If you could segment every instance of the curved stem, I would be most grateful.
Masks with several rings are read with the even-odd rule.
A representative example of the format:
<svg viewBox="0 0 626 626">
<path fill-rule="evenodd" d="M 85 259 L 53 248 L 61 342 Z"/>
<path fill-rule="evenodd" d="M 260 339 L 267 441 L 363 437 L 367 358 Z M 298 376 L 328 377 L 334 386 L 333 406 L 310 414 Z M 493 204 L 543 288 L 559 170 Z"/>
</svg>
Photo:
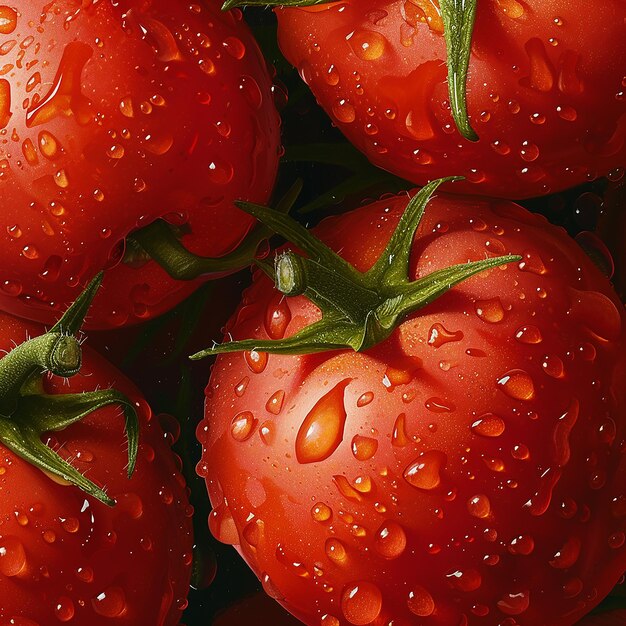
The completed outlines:
<svg viewBox="0 0 626 626">
<path fill-rule="evenodd" d="M 409 279 L 409 266 L 414 237 L 428 202 L 441 184 L 459 179 L 453 177 L 434 181 L 422 189 L 409 200 L 406 209 L 382 254 L 368 271 L 360 272 L 288 216 L 276 214 L 267 208 L 241 202 L 241 207 L 303 249 L 310 257 L 302 257 L 289 250 L 278 255 L 273 273 L 264 267 L 264 271 L 275 280 L 278 290 L 287 296 L 303 294 L 322 310 L 322 319 L 291 336 L 277 341 L 252 339 L 216 345 L 193 356 L 196 359 L 211 355 L 242 350 L 253 350 L 284 354 L 301 354 L 349 348 L 358 351 L 370 348 L 388 338 L 408 316 L 429 304 L 460 283 L 480 272 L 505 264 L 521 260 L 519 255 L 511 255 L 465 263 L 441 269 L 414 281 Z"/>
<path fill-rule="evenodd" d="M 175 280 L 193 280 L 201 277 L 210 278 L 217 278 L 241 269 L 253 263 L 261 243 L 271 237 L 275 232 L 263 225 L 258 226 L 250 232 L 233 252 L 218 258 L 205 257 L 193 253 L 186 249 L 170 225 L 166 222 L 159 219 L 133 233 L 129 239 L 137 244 Z M 298 179 L 279 202 L 275 211 L 280 214 L 289 212 L 296 200 L 302 188 L 302 181 Z"/>
<path fill-rule="evenodd" d="M 42 470 L 76 486 L 106 504 L 115 504 L 105 491 L 83 475 L 57 453 L 41 441 L 45 432 L 61 430 L 105 406 L 117 404 L 123 408 L 128 445 L 128 476 L 132 474 L 137 456 L 139 425 L 136 412 L 130 400 L 123 394 L 113 389 L 75 394 L 48 395 L 43 392 L 42 376 L 48 372 L 63 377 L 72 377 L 80 370 L 82 359 L 80 343 L 74 335 L 79 331 L 91 303 L 102 281 L 102 274 L 99 274 L 51 330 L 43 335 L 29 340 L 16 347 L 0 360 L 0 442 L 26 461 Z"/>
</svg>

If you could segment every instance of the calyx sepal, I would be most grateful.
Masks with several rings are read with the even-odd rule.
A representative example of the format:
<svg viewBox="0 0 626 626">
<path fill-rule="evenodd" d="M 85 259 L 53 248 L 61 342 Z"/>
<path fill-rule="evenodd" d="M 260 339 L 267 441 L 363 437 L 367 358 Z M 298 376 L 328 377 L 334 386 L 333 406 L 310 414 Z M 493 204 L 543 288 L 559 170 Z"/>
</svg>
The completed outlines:
<svg viewBox="0 0 626 626">
<path fill-rule="evenodd" d="M 48 432 L 60 431 L 100 408 L 114 404 L 121 405 L 125 418 L 125 429 L 128 441 L 128 456 L 127 475 L 132 476 L 137 456 L 139 427 L 137 414 L 130 400 L 123 394 L 113 389 L 70 394 L 48 394 L 44 392 L 43 377 L 49 373 L 68 378 L 78 373 L 82 362 L 81 344 L 76 336 L 102 281 L 102 274 L 99 274 L 53 327 L 44 334 L 20 344 L 0 359 L 0 442 L 18 456 L 47 473 L 76 486 L 107 505 L 115 504 L 106 491 L 82 474 L 50 447 L 43 443 L 42 436 Z"/>
<path fill-rule="evenodd" d="M 322 312 L 323 318 L 290 337 L 275 341 L 254 339 L 235 341 L 217 345 L 193 355 L 193 359 L 224 353 L 252 350 L 280 354 L 304 354 L 342 349 L 365 350 L 387 339 L 408 316 L 429 304 L 458 284 L 480 272 L 522 259 L 518 255 L 509 255 L 456 265 L 436 271 L 412 282 L 408 275 L 413 238 L 429 201 L 439 185 L 459 179 L 452 177 L 433 181 L 420 190 L 410 201 L 386 247 L 375 264 L 367 272 L 360 272 L 291 218 L 255 204 L 240 203 L 241 207 L 306 253 L 306 258 L 288 250 L 278 254 L 273 268 L 265 263 L 260 267 L 274 279 L 278 289 L 287 296 L 306 295 Z"/>
</svg>

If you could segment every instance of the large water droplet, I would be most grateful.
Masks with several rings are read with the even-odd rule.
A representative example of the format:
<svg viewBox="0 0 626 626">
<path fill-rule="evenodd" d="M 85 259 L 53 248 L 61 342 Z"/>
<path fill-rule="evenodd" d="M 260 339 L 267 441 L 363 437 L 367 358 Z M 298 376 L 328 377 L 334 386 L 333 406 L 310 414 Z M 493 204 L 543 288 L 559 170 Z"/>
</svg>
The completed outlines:
<svg viewBox="0 0 626 626">
<path fill-rule="evenodd" d="M 397 523 L 393 521 L 387 521 L 380 526 L 376 533 L 375 538 L 375 547 L 378 553 L 387 559 L 394 559 L 400 556 L 405 550 L 407 543 L 407 538 L 404 529 Z"/>
<path fill-rule="evenodd" d="M 347 415 L 344 404 L 344 391 L 352 379 L 344 379 L 318 401 L 307 415 L 298 432 L 295 444 L 296 457 L 300 463 L 310 463 L 322 461 L 330 456 L 337 448 L 342 440 Z"/>
<path fill-rule="evenodd" d="M 403 474 L 408 483 L 417 488 L 425 490 L 431 490 L 437 488 L 441 483 L 440 471 L 445 465 L 447 461 L 447 457 L 443 452 L 437 451 L 429 451 L 423 453 L 412 463 L 406 468 Z"/>
<path fill-rule="evenodd" d="M 341 606 L 344 616 L 351 625 L 358 626 L 365 626 L 372 623 L 379 615 L 382 609 L 382 595 L 380 589 L 372 583 L 365 581 L 359 581 L 350 584 L 344 589 L 341 599 Z"/>
<path fill-rule="evenodd" d="M 497 385 L 505 394 L 514 399 L 528 401 L 534 398 L 535 393 L 533 381 L 528 373 L 519 369 L 515 369 L 509 371 L 497 381 Z"/>
<path fill-rule="evenodd" d="M 120 587 L 114 586 L 108 588 L 97 595 L 91 601 L 94 611 L 99 615 L 106 617 L 119 617 L 126 613 L 127 607 L 126 597 L 124 592 Z"/>
</svg>

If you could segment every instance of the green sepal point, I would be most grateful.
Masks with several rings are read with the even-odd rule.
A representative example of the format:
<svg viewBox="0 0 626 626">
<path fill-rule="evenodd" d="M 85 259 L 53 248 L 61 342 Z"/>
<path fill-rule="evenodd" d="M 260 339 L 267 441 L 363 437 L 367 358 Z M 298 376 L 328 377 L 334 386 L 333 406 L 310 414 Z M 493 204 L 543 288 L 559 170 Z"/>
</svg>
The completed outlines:
<svg viewBox="0 0 626 626">
<path fill-rule="evenodd" d="M 456 181 L 458 176 L 432 181 L 412 197 L 385 249 L 371 269 L 366 272 L 360 272 L 291 218 L 259 205 L 240 203 L 241 207 L 267 226 L 301 249 L 307 256 L 301 256 L 290 250 L 277 254 L 273 270 L 265 266 L 263 270 L 273 278 L 279 291 L 287 296 L 306 295 L 322 312 L 323 318 L 290 337 L 276 341 L 254 339 L 230 342 L 217 345 L 193 355 L 192 360 L 224 353 L 250 350 L 282 354 L 304 354 L 344 349 L 366 350 L 387 339 L 408 316 L 429 304 L 463 281 L 483 271 L 521 260 L 519 255 L 509 255 L 456 265 L 436 271 L 415 281 L 409 280 L 409 265 L 413 239 L 430 199 L 441 184 Z"/>
<path fill-rule="evenodd" d="M 135 408 L 125 395 L 113 389 L 73 394 L 47 395 L 43 389 L 43 377 L 48 373 L 68 378 L 79 372 L 82 360 L 81 344 L 77 337 L 86 315 L 102 281 L 103 274 L 99 273 L 56 324 L 45 334 L 28 340 L 16 347 L 0 359 L 0 443 L 31 464 L 63 481 L 75 485 L 104 504 L 115 505 L 104 489 L 83 475 L 51 448 L 43 443 L 42 436 L 46 433 L 60 431 L 102 407 L 114 404 L 122 407 L 125 419 L 125 429 L 128 441 L 128 478 L 133 474 L 138 450 L 139 424 Z"/>
</svg>

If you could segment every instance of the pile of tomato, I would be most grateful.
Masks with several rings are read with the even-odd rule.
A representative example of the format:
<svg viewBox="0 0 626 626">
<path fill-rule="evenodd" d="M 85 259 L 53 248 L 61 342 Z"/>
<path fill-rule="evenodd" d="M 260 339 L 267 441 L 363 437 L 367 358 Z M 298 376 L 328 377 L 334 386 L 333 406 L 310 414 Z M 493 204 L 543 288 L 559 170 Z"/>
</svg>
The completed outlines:
<svg viewBox="0 0 626 626">
<path fill-rule="evenodd" d="M 463 0 L 229 0 L 71 0 L 14 0 L 0 11 L 0 626 L 266 626 L 619 626 L 626 623 L 626 178 L 626 5 L 620 0 Z"/>
</svg>

